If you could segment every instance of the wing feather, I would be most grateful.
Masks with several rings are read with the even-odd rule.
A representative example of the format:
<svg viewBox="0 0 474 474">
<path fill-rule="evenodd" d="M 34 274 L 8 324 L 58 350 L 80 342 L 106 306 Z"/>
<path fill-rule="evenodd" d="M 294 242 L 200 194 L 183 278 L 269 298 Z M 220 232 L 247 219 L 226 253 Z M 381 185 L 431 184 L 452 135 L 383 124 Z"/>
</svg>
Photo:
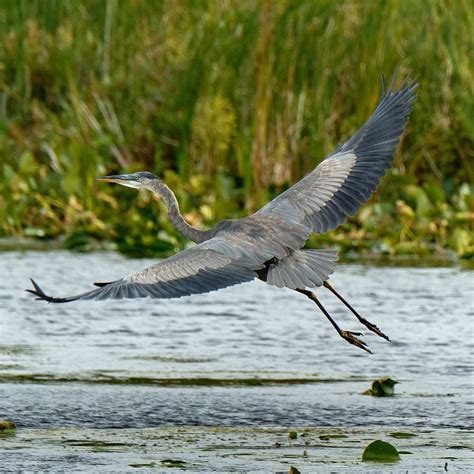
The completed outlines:
<svg viewBox="0 0 474 474">
<path fill-rule="evenodd" d="M 97 300 L 150 297 L 155 298 L 176 298 L 193 294 L 204 293 L 249 281 L 257 277 L 255 270 L 263 266 L 262 258 L 254 262 L 253 266 L 248 266 L 245 256 L 251 254 L 250 250 L 246 248 L 253 244 L 242 239 L 240 246 L 240 250 L 234 246 L 231 253 L 227 251 L 232 247 L 223 238 L 216 237 L 183 251 L 142 270 L 115 281 L 104 284 L 98 288 L 73 296 L 62 298 L 49 296 L 32 280 L 34 290 L 26 290 L 36 295 L 40 299 L 55 303 L 61 303 L 79 300 Z"/>
<path fill-rule="evenodd" d="M 411 109 L 411 105 L 416 97 L 414 92 L 418 84 L 411 85 L 409 80 L 403 81 L 397 89 L 395 85 L 396 79 L 394 75 L 390 88 L 385 93 L 385 83 L 382 76 L 382 94 L 378 106 L 370 118 L 349 140 L 338 148 L 334 153 L 319 164 L 312 172 L 259 210 L 255 215 L 276 215 L 290 222 L 301 223 L 315 233 L 324 233 L 339 226 L 347 216 L 352 216 L 377 188 L 379 181 L 391 164 L 396 147 L 405 128 Z"/>
</svg>

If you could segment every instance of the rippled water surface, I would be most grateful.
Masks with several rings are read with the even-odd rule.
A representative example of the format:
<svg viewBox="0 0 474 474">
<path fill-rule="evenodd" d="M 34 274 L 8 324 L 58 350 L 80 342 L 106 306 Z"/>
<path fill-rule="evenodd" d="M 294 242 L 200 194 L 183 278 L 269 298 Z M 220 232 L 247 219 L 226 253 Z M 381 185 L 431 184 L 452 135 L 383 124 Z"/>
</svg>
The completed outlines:
<svg viewBox="0 0 474 474">
<path fill-rule="evenodd" d="M 130 260 L 113 253 L 80 254 L 55 252 L 0 253 L 0 418 L 14 419 L 21 428 L 36 428 L 82 426 L 93 428 L 135 428 L 182 425 L 329 426 L 393 426 L 435 428 L 469 428 L 473 426 L 472 365 L 473 331 L 473 272 L 456 268 L 395 268 L 340 264 L 332 283 L 366 316 L 392 338 L 391 344 L 365 331 L 364 337 L 375 354 L 368 354 L 342 341 L 313 303 L 297 293 L 254 282 L 211 293 L 174 300 L 130 300 L 54 305 L 36 301 L 23 291 L 32 275 L 51 293 L 62 296 L 88 289 L 90 282 L 114 279 L 153 263 L 149 260 Z M 344 329 L 362 330 L 352 315 L 326 290 L 318 290 L 322 301 Z M 398 380 L 395 397 L 382 399 L 360 395 L 374 379 L 386 375 Z"/>
</svg>

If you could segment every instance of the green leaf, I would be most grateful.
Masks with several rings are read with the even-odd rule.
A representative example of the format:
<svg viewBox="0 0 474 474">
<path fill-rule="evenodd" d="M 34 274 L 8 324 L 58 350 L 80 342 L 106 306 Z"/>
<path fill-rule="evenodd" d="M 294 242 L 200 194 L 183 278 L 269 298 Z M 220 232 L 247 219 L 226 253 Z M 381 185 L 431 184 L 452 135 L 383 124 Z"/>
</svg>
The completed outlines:
<svg viewBox="0 0 474 474">
<path fill-rule="evenodd" d="M 291 439 L 297 439 L 298 436 L 296 431 L 290 431 L 288 436 L 290 440 Z"/>
<path fill-rule="evenodd" d="M 428 217 L 432 209 L 432 205 L 427 195 L 424 190 L 420 187 L 415 185 L 409 185 L 404 187 L 404 191 L 407 196 L 408 200 L 416 206 L 416 213 L 418 217 Z"/>
<path fill-rule="evenodd" d="M 471 239 L 472 241 L 471 235 L 468 230 L 460 227 L 455 227 L 451 234 L 449 241 L 450 245 L 460 256 L 464 256 L 464 255 L 469 253 L 472 248 L 473 244 L 471 244 Z"/>
<path fill-rule="evenodd" d="M 399 454 L 397 450 L 394 446 L 389 443 L 380 440 L 376 440 L 368 445 L 365 449 L 362 455 L 362 461 L 383 462 L 396 462 L 400 460 Z"/>
<path fill-rule="evenodd" d="M 20 156 L 18 166 L 18 170 L 19 174 L 24 175 L 32 174 L 37 171 L 37 166 L 36 162 L 32 153 L 28 151 L 24 151 Z"/>
<path fill-rule="evenodd" d="M 26 227 L 24 230 L 24 232 L 25 236 L 30 237 L 44 237 L 45 235 L 45 230 L 41 228 L 35 227 Z"/>
<path fill-rule="evenodd" d="M 429 183 L 425 185 L 424 184 L 424 189 L 431 202 L 442 204 L 446 202 L 447 199 L 446 194 L 443 188 L 440 184 L 434 183 Z"/>
</svg>

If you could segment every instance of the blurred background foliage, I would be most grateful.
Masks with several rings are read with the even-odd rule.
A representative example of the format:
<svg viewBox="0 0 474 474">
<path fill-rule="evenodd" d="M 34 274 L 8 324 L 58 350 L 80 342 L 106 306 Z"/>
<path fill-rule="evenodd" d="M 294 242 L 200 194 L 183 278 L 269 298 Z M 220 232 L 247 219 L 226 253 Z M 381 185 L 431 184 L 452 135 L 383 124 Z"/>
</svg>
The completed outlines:
<svg viewBox="0 0 474 474">
<path fill-rule="evenodd" d="M 380 71 L 415 77 L 421 84 L 409 126 L 391 170 L 374 198 L 338 230 L 314 238 L 309 245 L 337 245 L 343 253 L 351 251 L 396 254 L 437 254 L 449 249 L 464 258 L 474 255 L 473 229 L 474 83 L 474 6 L 472 0 L 360 0 L 280 0 L 150 1 L 146 0 L 3 0 L 0 4 L 0 236 L 24 236 L 42 239 L 60 238 L 66 248 L 88 249 L 102 241 L 114 241 L 121 251 L 136 255 L 165 255 L 185 244 L 167 221 L 162 203 L 157 203 L 151 195 L 95 182 L 98 175 L 147 169 L 163 177 L 176 193 L 187 219 L 195 225 L 211 226 L 219 219 L 244 216 L 303 176 L 361 125 L 378 103 Z"/>
</svg>

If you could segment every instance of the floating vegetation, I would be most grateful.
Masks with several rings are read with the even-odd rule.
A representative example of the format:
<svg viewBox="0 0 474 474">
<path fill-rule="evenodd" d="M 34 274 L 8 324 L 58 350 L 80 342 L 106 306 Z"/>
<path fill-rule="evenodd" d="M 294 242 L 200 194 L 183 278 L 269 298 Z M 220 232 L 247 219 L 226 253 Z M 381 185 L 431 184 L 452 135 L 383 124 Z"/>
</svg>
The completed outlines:
<svg viewBox="0 0 474 474">
<path fill-rule="evenodd" d="M 3 2 L 0 8 L 0 163 L 0 235 L 35 239 L 40 242 L 58 238 L 66 248 L 89 251 L 104 241 L 113 241 L 122 253 L 144 256 L 167 255 L 185 244 L 169 223 L 161 205 L 150 196 L 95 183 L 96 175 L 147 169 L 160 175 L 175 190 L 186 216 L 195 225 L 210 226 L 220 219 L 241 217 L 302 177 L 365 121 L 378 100 L 380 71 L 390 76 L 397 66 L 401 76 L 411 75 L 421 82 L 408 131 L 376 198 L 339 229 L 313 239 L 311 245 L 336 245 L 342 254 L 417 255 L 452 253 L 466 259 L 474 256 L 474 209 L 473 184 L 472 82 L 470 46 L 472 19 L 470 1 L 404 2 L 393 0 L 382 2 L 287 0 L 276 2 L 231 2 L 225 9 L 220 2 L 152 2 L 128 0 L 95 3 L 85 0 L 58 2 L 35 0 L 28 9 L 23 2 Z"/>
<path fill-rule="evenodd" d="M 396 462 L 400 460 L 400 456 L 397 450 L 394 446 L 389 443 L 380 440 L 376 440 L 368 445 L 364 450 L 362 457 L 362 461 L 383 462 Z"/>
<path fill-rule="evenodd" d="M 14 422 L 13 421 L 5 420 L 0 420 L 0 432 L 16 430 L 16 426 Z"/>
<path fill-rule="evenodd" d="M 417 436 L 416 434 L 407 432 L 392 432 L 394 433 L 389 433 L 389 437 L 390 436 L 397 439 L 409 439 Z"/>
<path fill-rule="evenodd" d="M 389 377 L 386 377 L 381 379 L 375 380 L 372 384 L 371 388 L 363 392 L 363 395 L 369 395 L 377 397 L 389 397 L 394 395 L 394 386 L 400 382 L 395 381 Z"/>
<path fill-rule="evenodd" d="M 165 459 L 160 461 L 161 464 L 167 467 L 184 467 L 186 464 L 186 462 L 181 460 L 173 459 Z"/>
<path fill-rule="evenodd" d="M 331 439 L 340 439 L 347 438 L 348 436 L 343 434 L 335 433 L 331 434 L 323 434 L 319 436 L 319 439 L 327 441 Z"/>
<path fill-rule="evenodd" d="M 275 438 L 283 440 L 288 437 L 288 429 L 283 427 L 259 428 L 254 426 L 228 427 L 183 426 L 140 429 L 86 429 L 77 427 L 57 429 L 21 429 L 16 435 L 2 438 L 2 449 L 10 454 L 2 460 L 2 468 L 6 471 L 16 471 L 19 465 L 29 472 L 41 461 L 45 467 L 53 458 L 56 467 L 60 466 L 67 472 L 81 471 L 95 472 L 99 463 L 103 471 L 128 472 L 133 468 L 140 470 L 171 468 L 204 472 L 288 472 L 291 465 L 302 472 L 361 472 L 368 469 L 372 472 L 380 472 L 380 468 L 363 465 L 366 461 L 361 459 L 359 446 L 366 446 L 374 440 L 384 436 L 383 429 L 371 428 L 305 428 L 309 438 L 306 456 L 301 454 L 301 446 L 275 445 Z M 396 472 L 442 472 L 444 464 L 449 460 L 450 470 L 473 472 L 472 449 L 451 450 L 446 447 L 466 444 L 472 440 L 472 433 L 463 430 L 445 429 L 429 432 L 414 430 L 418 436 L 409 440 L 398 440 L 397 453 L 410 452 L 414 454 L 396 458 L 393 449 L 381 449 L 373 462 L 398 462 Z M 337 440 L 333 443 L 316 443 L 322 434 L 337 434 L 341 429 L 349 435 L 349 440 Z M 373 456 L 368 449 L 367 456 Z M 299 427 L 298 432 L 303 431 L 303 427 Z"/>
<path fill-rule="evenodd" d="M 296 431 L 290 431 L 288 435 L 288 437 L 290 440 L 294 440 L 298 438 L 298 435 Z"/>
<path fill-rule="evenodd" d="M 73 383 L 96 384 L 119 385 L 145 385 L 170 386 L 206 386 L 210 387 L 229 386 L 257 386 L 280 385 L 299 385 L 321 383 L 331 383 L 344 382 L 344 379 L 319 379 L 315 377 L 296 377 L 292 378 L 286 377 L 263 377 L 257 376 L 253 377 L 231 376 L 222 378 L 197 376 L 193 377 L 166 377 L 162 378 L 137 376 L 122 377 L 99 373 L 88 376 L 41 374 L 28 374 L 0 373 L 0 383 L 11 382 L 22 383 Z"/>
<path fill-rule="evenodd" d="M 64 445 L 89 449 L 94 452 L 117 452 L 122 450 L 125 448 L 129 449 L 135 445 L 133 444 L 122 442 L 102 440 L 90 439 L 68 439 L 60 441 Z"/>
</svg>

